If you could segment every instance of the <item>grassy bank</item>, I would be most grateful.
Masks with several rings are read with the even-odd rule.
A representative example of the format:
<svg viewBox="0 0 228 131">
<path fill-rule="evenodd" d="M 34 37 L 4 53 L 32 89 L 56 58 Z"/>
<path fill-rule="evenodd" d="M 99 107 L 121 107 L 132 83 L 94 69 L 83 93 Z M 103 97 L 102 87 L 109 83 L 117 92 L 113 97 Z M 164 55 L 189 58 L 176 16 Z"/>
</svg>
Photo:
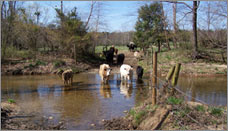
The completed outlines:
<svg viewBox="0 0 228 131">
<path fill-rule="evenodd" d="M 227 73 L 227 67 L 226 63 L 223 62 L 221 57 L 222 57 L 218 49 L 217 52 L 218 53 L 210 54 L 211 55 L 207 57 L 210 57 L 210 59 L 204 59 L 202 58 L 197 60 L 193 60 L 191 57 L 191 51 L 186 49 L 175 49 L 168 51 L 163 51 L 159 53 L 158 54 L 158 70 L 159 70 L 161 74 L 166 74 L 172 66 L 173 66 L 177 63 L 181 63 L 182 64 L 181 69 L 181 73 L 187 74 L 191 75 L 191 74 L 195 75 L 200 74 L 200 75 L 217 74 L 222 74 L 226 75 Z M 151 64 L 151 56 L 149 59 L 149 64 L 147 64 L 148 59 L 144 56 L 145 59 L 141 61 L 139 61 L 139 65 L 140 65 L 145 68 L 146 72 L 147 70 L 148 72 L 151 67 L 150 62 Z M 201 52 L 210 52 L 210 50 L 206 50 L 206 49 Z"/>
</svg>

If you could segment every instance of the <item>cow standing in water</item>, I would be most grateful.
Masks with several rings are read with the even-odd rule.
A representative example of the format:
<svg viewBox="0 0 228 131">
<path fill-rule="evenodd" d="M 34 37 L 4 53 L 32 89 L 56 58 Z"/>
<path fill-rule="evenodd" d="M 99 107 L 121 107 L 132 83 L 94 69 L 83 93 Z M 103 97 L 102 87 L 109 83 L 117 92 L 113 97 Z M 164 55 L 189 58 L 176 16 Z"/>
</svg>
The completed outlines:
<svg viewBox="0 0 228 131">
<path fill-rule="evenodd" d="M 99 74 L 101 78 L 102 83 L 106 84 L 107 83 L 108 83 L 109 78 L 111 71 L 112 70 L 108 64 L 102 64 L 101 66 L 100 64 Z"/>
<path fill-rule="evenodd" d="M 131 80 L 132 82 L 133 72 L 133 67 L 129 65 L 125 64 L 123 64 L 120 68 L 121 81 L 122 80 Z"/>
<path fill-rule="evenodd" d="M 137 79 L 139 80 L 140 79 L 141 81 L 142 78 L 144 69 L 140 66 L 137 66 L 136 72 L 137 74 Z"/>
<path fill-rule="evenodd" d="M 64 85 L 72 85 L 73 81 L 73 73 L 72 69 L 69 69 L 64 71 L 62 70 L 61 70 L 56 74 L 61 75 L 62 79 L 64 83 Z"/>
</svg>

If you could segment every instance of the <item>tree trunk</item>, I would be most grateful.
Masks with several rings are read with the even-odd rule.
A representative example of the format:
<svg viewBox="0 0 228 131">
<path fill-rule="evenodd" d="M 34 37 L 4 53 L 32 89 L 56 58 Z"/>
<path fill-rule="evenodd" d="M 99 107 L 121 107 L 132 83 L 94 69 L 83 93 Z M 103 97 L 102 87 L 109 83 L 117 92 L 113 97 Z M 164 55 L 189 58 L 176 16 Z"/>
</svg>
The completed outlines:
<svg viewBox="0 0 228 131">
<path fill-rule="evenodd" d="M 163 6 L 161 3 L 162 9 L 162 19 L 165 29 L 164 31 L 165 33 L 166 45 L 167 43 L 168 50 L 171 50 L 168 39 L 168 35 L 167 31 L 166 27 L 167 29 L 167 24 L 165 20 L 164 9 L 163 10 Z"/>
<path fill-rule="evenodd" d="M 173 3 L 173 22 L 174 26 L 173 24 L 174 28 L 174 37 L 173 35 L 174 48 L 177 48 L 177 40 L 176 35 L 178 28 L 177 30 L 176 16 L 176 11 L 177 3 Z"/>
<path fill-rule="evenodd" d="M 160 52 L 160 46 L 161 44 L 159 40 L 158 45 L 158 52 Z"/>
<path fill-rule="evenodd" d="M 196 59 L 197 59 L 198 55 L 198 50 L 197 35 L 197 7 L 198 9 L 197 5 L 197 1 L 193 1 L 193 58 Z"/>
<path fill-rule="evenodd" d="M 77 63 L 77 55 L 76 52 L 77 54 L 76 48 L 76 44 L 74 42 L 74 55 L 75 63 Z"/>
<path fill-rule="evenodd" d="M 61 0 L 61 13 L 63 13 L 63 1 Z"/>
<path fill-rule="evenodd" d="M 4 9 L 5 5 L 4 1 L 0 4 L 2 4 L 1 7 L 1 20 L 3 20 L 3 15 L 4 11 L 3 7 Z"/>
</svg>

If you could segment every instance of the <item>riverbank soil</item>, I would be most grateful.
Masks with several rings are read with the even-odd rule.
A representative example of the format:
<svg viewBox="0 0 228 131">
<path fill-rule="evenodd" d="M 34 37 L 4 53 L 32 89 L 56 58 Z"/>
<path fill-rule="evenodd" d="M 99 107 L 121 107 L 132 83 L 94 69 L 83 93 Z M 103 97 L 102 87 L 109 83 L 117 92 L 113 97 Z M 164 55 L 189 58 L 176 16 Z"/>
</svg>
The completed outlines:
<svg viewBox="0 0 228 131">
<path fill-rule="evenodd" d="M 20 106 L 15 103 L 3 102 L 1 102 L 1 129 L 4 130 L 44 130 L 61 130 L 65 129 L 65 128 L 62 122 L 55 124 L 57 123 L 53 123 L 51 119 L 42 116 L 34 113 L 34 114 L 29 113 L 31 114 L 25 112 L 20 109 Z"/>
<path fill-rule="evenodd" d="M 84 58 L 81 60 L 79 59 L 75 64 L 75 60 L 66 56 L 62 55 L 52 55 L 37 53 L 35 57 L 30 59 L 29 59 L 9 58 L 1 61 L 1 71 L 2 75 L 25 75 L 44 74 L 54 74 L 60 69 L 66 69 L 71 68 L 75 74 L 76 73 L 77 73 L 85 71 L 92 68 L 98 68 L 100 63 L 101 64 L 105 60 L 95 56 L 84 56 L 89 58 Z"/>
</svg>

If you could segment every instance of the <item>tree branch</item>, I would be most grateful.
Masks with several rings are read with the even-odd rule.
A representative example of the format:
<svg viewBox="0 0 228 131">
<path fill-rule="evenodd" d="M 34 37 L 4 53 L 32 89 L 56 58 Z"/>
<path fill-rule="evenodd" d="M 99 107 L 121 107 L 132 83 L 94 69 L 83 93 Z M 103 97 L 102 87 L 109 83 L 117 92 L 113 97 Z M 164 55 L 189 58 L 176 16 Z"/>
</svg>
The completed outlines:
<svg viewBox="0 0 228 131">
<path fill-rule="evenodd" d="M 92 1 L 91 8 L 90 9 L 90 13 L 85 26 L 87 27 L 89 22 L 92 15 L 94 5 L 96 2 L 97 1 Z"/>
<path fill-rule="evenodd" d="M 194 9 L 186 3 L 184 2 L 171 1 L 163 1 L 165 2 L 174 3 L 183 4 L 192 10 Z"/>
</svg>

